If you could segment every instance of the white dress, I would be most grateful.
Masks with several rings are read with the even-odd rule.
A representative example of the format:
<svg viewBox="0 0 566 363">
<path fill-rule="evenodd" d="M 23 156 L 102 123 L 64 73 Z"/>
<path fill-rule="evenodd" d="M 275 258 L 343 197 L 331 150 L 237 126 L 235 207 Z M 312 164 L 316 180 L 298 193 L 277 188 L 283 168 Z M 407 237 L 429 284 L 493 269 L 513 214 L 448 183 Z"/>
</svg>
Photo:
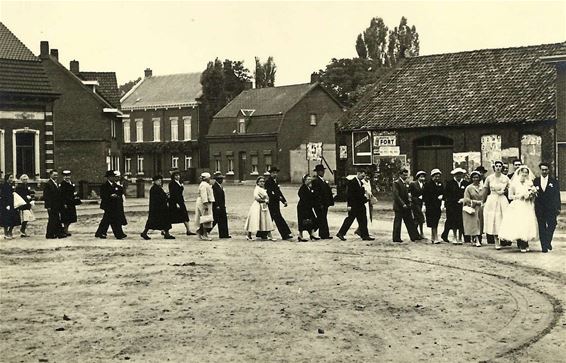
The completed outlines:
<svg viewBox="0 0 566 363">
<path fill-rule="evenodd" d="M 212 203 L 215 201 L 212 186 L 207 181 L 203 181 L 199 184 L 198 191 L 198 195 L 195 204 L 195 223 L 198 228 L 200 224 L 203 224 L 204 228 L 212 228 L 212 222 L 202 223 L 201 221 L 201 217 L 206 216 L 209 218 L 211 218 L 213 214 L 212 207 Z"/>
<path fill-rule="evenodd" d="M 259 231 L 270 231 L 274 230 L 273 224 L 267 203 L 270 200 L 266 190 L 257 185 L 254 190 L 254 200 L 249 210 L 245 225 L 245 231 L 255 233 Z"/>
<path fill-rule="evenodd" d="M 500 226 L 504 215 L 509 203 L 504 193 L 509 184 L 509 178 L 504 175 L 500 175 L 498 178 L 494 173 L 486 178 L 484 185 L 484 188 L 488 188 L 490 193 L 488 196 L 485 204 L 483 208 L 483 219 L 484 233 L 492 235 L 500 235 Z"/>
<path fill-rule="evenodd" d="M 499 238 L 508 241 L 516 241 L 520 240 L 528 242 L 533 241 L 538 239 L 538 225 L 535 213 L 533 200 L 528 200 L 529 192 L 529 188 L 533 183 L 529 181 L 513 183 L 509 189 L 509 197 L 513 199 L 507 208 L 504 213 L 499 232 Z"/>
</svg>

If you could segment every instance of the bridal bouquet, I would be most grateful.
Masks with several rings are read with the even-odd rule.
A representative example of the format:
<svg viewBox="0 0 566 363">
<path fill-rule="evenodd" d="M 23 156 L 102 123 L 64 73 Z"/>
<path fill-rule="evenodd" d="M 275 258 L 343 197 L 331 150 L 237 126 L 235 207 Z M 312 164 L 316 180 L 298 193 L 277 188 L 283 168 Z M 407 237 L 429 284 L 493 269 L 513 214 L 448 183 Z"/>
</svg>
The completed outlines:
<svg viewBox="0 0 566 363">
<path fill-rule="evenodd" d="M 535 199 L 536 196 L 537 198 L 538 193 L 536 188 L 534 186 L 530 186 L 527 191 L 527 193 L 525 197 L 525 199 L 531 201 Z"/>
</svg>

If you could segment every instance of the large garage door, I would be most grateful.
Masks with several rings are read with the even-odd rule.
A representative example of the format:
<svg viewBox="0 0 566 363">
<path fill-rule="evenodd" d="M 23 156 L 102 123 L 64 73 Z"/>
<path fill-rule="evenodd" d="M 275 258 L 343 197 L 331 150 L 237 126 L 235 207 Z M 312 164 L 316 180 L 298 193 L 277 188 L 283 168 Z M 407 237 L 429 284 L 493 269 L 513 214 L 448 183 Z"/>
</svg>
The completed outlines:
<svg viewBox="0 0 566 363">
<path fill-rule="evenodd" d="M 450 176 L 450 172 L 453 168 L 453 141 L 452 139 L 439 136 L 428 136 L 415 140 L 415 164 L 414 171 L 423 170 L 428 173 L 435 168 L 439 168 L 443 174 L 443 178 L 446 178 Z"/>
</svg>

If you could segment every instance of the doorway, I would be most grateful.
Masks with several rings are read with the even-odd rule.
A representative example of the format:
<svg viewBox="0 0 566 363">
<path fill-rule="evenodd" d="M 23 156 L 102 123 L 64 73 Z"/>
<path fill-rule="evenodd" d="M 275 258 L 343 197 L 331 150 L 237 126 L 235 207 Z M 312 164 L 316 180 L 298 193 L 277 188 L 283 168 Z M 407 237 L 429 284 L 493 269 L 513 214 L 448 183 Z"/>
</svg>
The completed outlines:
<svg viewBox="0 0 566 363">
<path fill-rule="evenodd" d="M 453 168 L 453 140 L 449 138 L 441 136 L 434 135 L 420 138 L 415 141 L 415 166 L 414 171 L 422 170 L 428 172 L 429 174 L 432 169 L 437 168 L 441 170 L 444 179 L 450 176 L 450 173 Z"/>
<path fill-rule="evenodd" d="M 246 180 L 246 175 L 247 167 L 246 163 L 247 161 L 247 157 L 246 152 L 239 152 L 238 165 L 238 172 L 239 180 L 241 181 Z"/>
<path fill-rule="evenodd" d="M 35 178 L 35 134 L 30 132 L 18 132 L 15 137 L 16 145 L 16 177 L 19 178 L 23 174 L 27 174 L 31 178 Z"/>
</svg>

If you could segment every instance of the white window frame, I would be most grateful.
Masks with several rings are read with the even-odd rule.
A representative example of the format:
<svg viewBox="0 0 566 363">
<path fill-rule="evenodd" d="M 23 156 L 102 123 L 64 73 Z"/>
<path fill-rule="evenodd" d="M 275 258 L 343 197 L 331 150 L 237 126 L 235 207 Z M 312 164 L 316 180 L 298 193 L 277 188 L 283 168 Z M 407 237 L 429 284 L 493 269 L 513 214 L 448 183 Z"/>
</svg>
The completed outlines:
<svg viewBox="0 0 566 363">
<path fill-rule="evenodd" d="M 178 123 L 178 117 L 170 117 L 171 137 L 171 141 L 178 141 L 178 130 L 179 132 Z"/>
<path fill-rule="evenodd" d="M 185 156 L 185 170 L 192 168 L 192 156 Z"/>
<path fill-rule="evenodd" d="M 220 172 L 221 170 L 221 159 L 217 158 L 216 160 L 215 158 L 215 171 Z"/>
<path fill-rule="evenodd" d="M 160 118 L 152 118 L 153 136 L 153 142 L 159 142 L 160 140 L 161 120 Z"/>
<path fill-rule="evenodd" d="M 143 171 L 144 165 L 144 157 L 139 155 L 137 157 L 137 174 L 142 175 L 144 174 L 144 169 Z"/>
<path fill-rule="evenodd" d="M 116 121 L 112 119 L 111 121 L 110 119 L 111 125 L 111 137 L 112 139 L 116 139 L 117 131 Z"/>
<path fill-rule="evenodd" d="M 271 167 L 273 162 L 272 155 L 270 154 L 268 155 L 264 155 L 264 157 L 265 171 L 269 171 L 270 167 Z M 267 158 L 271 159 L 269 160 L 269 165 L 267 162 Z"/>
<path fill-rule="evenodd" d="M 141 119 L 135 119 L 136 127 L 136 142 L 142 142 L 144 141 L 143 128 L 143 118 L 139 118 Z"/>
<path fill-rule="evenodd" d="M 123 120 L 123 135 L 124 143 L 130 143 L 131 141 L 131 124 L 130 119 L 127 119 Z"/>
<path fill-rule="evenodd" d="M 124 172 L 128 174 L 132 173 L 131 172 L 131 158 L 125 158 L 125 167 Z"/>
<path fill-rule="evenodd" d="M 258 165 L 259 163 L 259 156 L 257 155 L 251 155 L 250 159 L 251 169 L 251 175 L 259 175 Z M 254 162 L 254 158 L 255 160 L 255 165 Z"/>
<path fill-rule="evenodd" d="M 25 129 L 16 129 L 12 130 L 12 158 L 13 172 L 14 178 L 17 174 L 17 156 L 16 133 L 34 133 L 34 172 L 33 178 L 40 174 L 40 131 L 35 129 L 23 128 Z"/>
<path fill-rule="evenodd" d="M 238 133 L 243 134 L 247 133 L 246 132 L 245 118 L 239 118 L 238 121 Z"/>
<path fill-rule="evenodd" d="M 192 140 L 192 116 L 184 116 L 183 119 L 183 130 L 184 136 L 183 134 L 184 141 L 188 141 Z"/>
<path fill-rule="evenodd" d="M 227 161 L 228 166 L 227 175 L 234 175 L 234 169 L 233 171 L 234 162 L 233 158 L 230 157 L 227 159 L 228 163 Z"/>
<path fill-rule="evenodd" d="M 317 114 L 315 113 L 311 113 L 310 116 L 310 125 L 312 126 L 316 126 L 317 124 Z"/>
<path fill-rule="evenodd" d="M 172 156 L 171 161 L 171 167 L 174 168 L 178 168 L 178 165 L 179 157 L 175 156 Z"/>
</svg>

